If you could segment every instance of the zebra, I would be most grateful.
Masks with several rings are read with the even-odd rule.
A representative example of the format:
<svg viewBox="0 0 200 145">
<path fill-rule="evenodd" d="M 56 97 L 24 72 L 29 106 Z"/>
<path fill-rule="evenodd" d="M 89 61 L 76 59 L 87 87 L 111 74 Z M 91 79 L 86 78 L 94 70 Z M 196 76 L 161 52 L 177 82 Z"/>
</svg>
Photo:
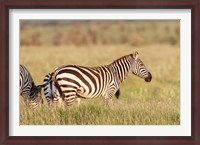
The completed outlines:
<svg viewBox="0 0 200 145">
<path fill-rule="evenodd" d="M 45 86 L 47 84 L 44 84 L 36 86 L 30 73 L 25 66 L 20 64 L 20 95 L 24 98 L 24 102 L 28 105 L 32 107 L 36 107 L 39 103 L 43 103 L 43 100 L 41 94 L 41 88 Z"/>
<path fill-rule="evenodd" d="M 44 88 L 44 93 L 46 100 L 49 106 L 50 105 L 54 103 L 59 103 L 59 105 L 62 101 L 58 93 L 58 90 L 56 88 L 54 83 L 51 78 L 51 74 L 50 73 L 46 75 L 43 81 L 43 83 L 45 83 L 49 82 Z"/>
<path fill-rule="evenodd" d="M 112 96 L 118 91 L 119 87 L 123 80 L 127 77 L 129 73 L 131 73 L 143 79 L 147 82 L 150 82 L 152 79 L 152 75 L 145 66 L 143 62 L 138 58 L 139 54 L 136 50 L 136 52 L 126 55 L 116 60 L 109 64 L 98 67 L 87 67 L 76 65 L 68 65 L 57 68 L 51 73 L 52 79 L 55 85 L 58 90 L 60 95 L 67 106 L 72 105 L 75 101 L 76 98 L 81 98 L 90 99 L 95 98 L 99 96 L 103 96 L 105 104 L 109 106 L 112 101 Z"/>
<path fill-rule="evenodd" d="M 55 86 L 54 82 L 52 80 L 50 72 L 49 74 L 45 75 L 45 77 L 43 81 L 44 84 L 48 84 L 45 86 L 44 87 L 44 93 L 46 100 L 49 106 L 50 105 L 55 104 L 55 103 L 60 105 L 62 103 L 62 99 L 59 95 L 59 93 L 56 87 Z M 120 91 L 119 88 L 115 94 L 115 97 L 118 99 L 120 95 Z M 77 98 L 78 105 L 78 107 L 80 103 L 80 99 L 78 98 Z"/>
</svg>

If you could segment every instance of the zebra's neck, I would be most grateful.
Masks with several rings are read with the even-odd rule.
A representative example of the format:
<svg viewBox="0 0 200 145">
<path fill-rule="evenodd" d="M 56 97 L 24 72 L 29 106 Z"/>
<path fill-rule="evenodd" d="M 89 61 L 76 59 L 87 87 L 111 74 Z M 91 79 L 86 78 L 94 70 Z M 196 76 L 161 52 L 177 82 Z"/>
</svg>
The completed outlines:
<svg viewBox="0 0 200 145">
<path fill-rule="evenodd" d="M 115 78 L 118 84 L 120 84 L 128 75 L 130 71 L 131 66 L 133 62 L 133 60 L 131 56 L 130 55 L 126 55 L 126 56 L 120 58 L 116 60 L 112 63 L 109 65 L 108 65 L 111 70 L 112 70 L 113 74 L 113 75 Z"/>
</svg>

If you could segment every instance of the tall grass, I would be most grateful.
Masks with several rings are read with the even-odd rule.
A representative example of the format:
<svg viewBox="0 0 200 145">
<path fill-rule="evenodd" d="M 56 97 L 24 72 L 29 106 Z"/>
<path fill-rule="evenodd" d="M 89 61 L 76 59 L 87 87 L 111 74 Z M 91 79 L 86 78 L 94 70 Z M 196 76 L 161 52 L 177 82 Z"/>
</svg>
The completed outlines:
<svg viewBox="0 0 200 145">
<path fill-rule="evenodd" d="M 46 102 L 38 108 L 32 109 L 24 105 L 22 97 L 20 101 L 20 124 L 27 125 L 33 124 L 50 125 L 55 125 L 59 124 L 64 125 L 92 125 L 90 124 L 99 125 L 103 124 L 106 125 L 174 125 L 180 124 L 180 50 L 178 45 L 169 45 L 165 44 L 151 45 L 146 45 L 138 47 L 127 45 L 105 45 L 97 44 L 99 45 L 79 46 L 71 45 L 63 46 L 63 45 L 55 47 L 56 46 L 21 46 L 20 51 L 20 63 L 26 66 L 31 73 L 36 84 L 41 84 L 45 75 L 61 65 L 76 64 L 86 66 L 96 66 L 108 64 L 120 57 L 124 55 L 129 54 L 137 50 L 140 54 L 140 58 L 151 72 L 153 77 L 152 81 L 148 83 L 141 79 L 131 74 L 128 77 L 121 85 L 121 95 L 119 99 L 113 98 L 113 102 L 114 106 L 110 107 L 111 108 L 104 106 L 102 97 L 95 99 L 82 99 L 79 107 L 76 105 L 66 108 L 64 105 L 59 107 L 57 106 L 49 107 Z"/>
</svg>

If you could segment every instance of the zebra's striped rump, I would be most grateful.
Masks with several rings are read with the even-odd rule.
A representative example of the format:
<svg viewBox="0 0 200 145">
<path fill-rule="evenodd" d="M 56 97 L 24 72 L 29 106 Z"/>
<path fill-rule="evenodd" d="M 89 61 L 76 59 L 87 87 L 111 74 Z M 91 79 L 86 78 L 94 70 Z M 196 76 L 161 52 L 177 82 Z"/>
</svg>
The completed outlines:
<svg viewBox="0 0 200 145">
<path fill-rule="evenodd" d="M 101 94 L 105 87 L 102 85 L 100 84 L 104 81 L 103 80 L 100 76 L 100 72 L 96 72 L 98 71 L 91 69 L 93 68 L 88 68 L 80 66 L 75 66 L 69 65 L 59 70 L 59 71 L 56 76 L 57 80 L 56 81 L 59 85 L 62 91 L 62 93 L 68 96 L 69 95 L 73 96 L 76 93 L 83 98 L 93 98 L 98 96 Z"/>
<path fill-rule="evenodd" d="M 69 65 L 60 67 L 55 70 L 51 75 L 52 75 L 52 79 L 62 98 L 65 102 L 68 105 L 72 105 L 77 97 L 85 98 L 86 99 L 90 99 L 95 98 L 99 96 L 103 96 L 106 103 L 108 103 L 112 96 L 115 94 L 119 93 L 118 90 L 121 83 L 128 75 L 131 72 L 137 76 L 144 79 L 146 82 L 150 82 L 152 78 L 152 74 L 148 71 L 143 63 L 138 57 L 139 56 L 138 52 L 135 52 L 135 53 L 124 56 L 116 60 L 112 63 L 111 64 L 99 67 L 86 67 L 74 65 Z"/>
</svg>

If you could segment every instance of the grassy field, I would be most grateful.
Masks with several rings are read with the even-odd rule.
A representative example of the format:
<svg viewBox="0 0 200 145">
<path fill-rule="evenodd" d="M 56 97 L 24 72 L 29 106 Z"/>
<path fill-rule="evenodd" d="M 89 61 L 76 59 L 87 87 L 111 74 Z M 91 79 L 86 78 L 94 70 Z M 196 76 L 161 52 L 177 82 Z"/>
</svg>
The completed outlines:
<svg viewBox="0 0 200 145">
<path fill-rule="evenodd" d="M 111 108 L 104 106 L 102 97 L 95 99 L 88 100 L 82 99 L 79 108 L 75 105 L 68 108 L 62 106 L 60 107 L 52 106 L 54 107 L 49 107 L 46 102 L 38 108 L 32 109 L 24 105 L 22 96 L 20 102 L 20 124 L 25 125 L 76 125 L 74 124 L 81 125 L 134 125 L 180 125 L 180 50 L 179 45 L 163 44 L 156 44 L 136 46 L 123 44 L 124 45 L 103 45 L 99 44 L 97 45 L 90 45 L 78 46 L 74 45 L 44 46 L 21 46 L 20 51 L 20 63 L 26 66 L 30 72 L 36 84 L 41 84 L 45 75 L 50 72 L 51 72 L 57 67 L 68 64 L 76 64 L 86 66 L 96 66 L 108 64 L 120 57 L 124 55 L 129 54 L 135 51 L 139 51 L 140 58 L 151 72 L 153 77 L 152 81 L 148 83 L 141 79 L 131 74 L 127 78 L 121 85 L 121 95 L 119 99 L 116 99 L 113 95 L 113 100 L 114 106 Z"/>
</svg>

